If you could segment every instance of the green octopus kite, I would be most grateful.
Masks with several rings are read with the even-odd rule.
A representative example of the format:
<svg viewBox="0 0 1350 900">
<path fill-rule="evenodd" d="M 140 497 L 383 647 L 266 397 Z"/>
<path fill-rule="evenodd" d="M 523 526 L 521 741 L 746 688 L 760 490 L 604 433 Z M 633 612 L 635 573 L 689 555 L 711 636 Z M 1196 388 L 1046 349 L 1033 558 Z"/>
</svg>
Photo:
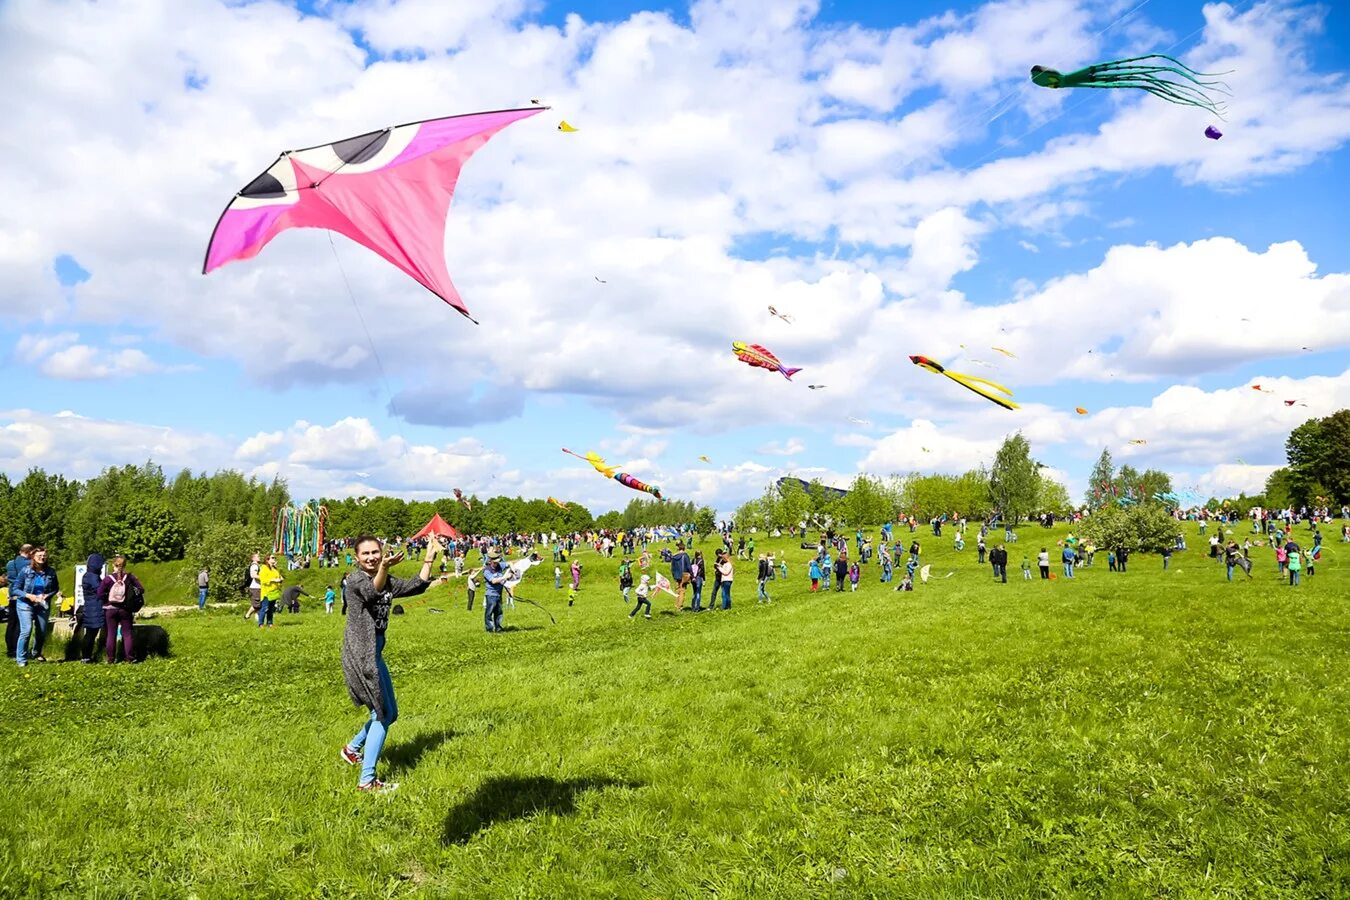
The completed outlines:
<svg viewBox="0 0 1350 900">
<path fill-rule="evenodd" d="M 1104 62 L 1067 73 L 1037 65 L 1031 68 L 1031 79 L 1037 85 L 1049 88 L 1139 88 L 1170 102 L 1202 108 L 1222 118 L 1225 104 L 1216 101 L 1206 93 L 1205 88 L 1227 93 L 1227 85 L 1220 81 L 1201 80 L 1217 78 L 1218 74 L 1196 72 L 1172 57 L 1156 54 Z M 1171 65 L 1160 64 L 1162 60 Z"/>
</svg>

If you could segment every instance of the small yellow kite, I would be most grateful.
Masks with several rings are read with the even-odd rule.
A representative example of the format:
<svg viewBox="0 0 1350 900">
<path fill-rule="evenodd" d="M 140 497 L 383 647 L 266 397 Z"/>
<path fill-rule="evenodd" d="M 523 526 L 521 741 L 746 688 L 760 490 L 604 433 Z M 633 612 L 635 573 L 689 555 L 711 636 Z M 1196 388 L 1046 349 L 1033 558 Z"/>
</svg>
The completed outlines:
<svg viewBox="0 0 1350 900">
<path fill-rule="evenodd" d="M 564 120 L 559 123 L 557 130 L 566 133 L 573 133 L 579 130 Z"/>
</svg>

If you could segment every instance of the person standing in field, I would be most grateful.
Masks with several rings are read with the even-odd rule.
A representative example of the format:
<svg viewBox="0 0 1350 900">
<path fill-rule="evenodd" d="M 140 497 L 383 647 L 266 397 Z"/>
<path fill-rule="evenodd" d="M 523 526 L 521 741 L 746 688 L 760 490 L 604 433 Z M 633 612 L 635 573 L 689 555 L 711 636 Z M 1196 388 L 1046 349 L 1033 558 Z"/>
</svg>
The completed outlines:
<svg viewBox="0 0 1350 900">
<path fill-rule="evenodd" d="M 20 574 L 30 563 L 33 548 L 33 544 L 25 543 L 20 548 L 18 555 L 13 559 L 7 562 L 5 574 L 8 586 L 8 613 L 5 636 L 7 657 L 15 657 L 19 631 L 18 610 L 17 612 L 18 595 L 15 588 Z"/>
<path fill-rule="evenodd" d="M 243 617 L 246 622 L 258 614 L 261 608 L 261 582 L 259 577 L 261 569 L 260 553 L 253 553 L 251 559 L 248 574 L 248 592 L 250 600 L 250 608 Z M 349 557 L 348 565 L 352 564 Z"/>
<path fill-rule="evenodd" d="M 104 558 L 96 553 L 87 557 L 86 568 L 81 584 L 84 601 L 80 613 L 83 632 L 81 647 L 81 663 L 94 663 L 93 655 L 99 633 L 105 626 L 105 618 L 103 606 L 98 597 L 103 574 Z"/>
<path fill-rule="evenodd" d="M 260 585 L 260 604 L 257 615 L 258 629 L 264 628 L 264 620 L 268 627 L 274 628 L 273 616 L 275 611 L 275 607 L 281 596 L 281 586 L 283 579 L 276 565 L 275 555 L 269 555 L 264 564 L 260 566 L 258 578 Z"/>
<path fill-rule="evenodd" d="M 696 551 L 693 559 L 690 564 L 691 587 L 692 589 L 691 608 L 698 613 L 703 610 L 702 603 L 702 593 L 706 575 L 706 564 L 701 551 Z"/>
<path fill-rule="evenodd" d="M 430 574 L 440 543 L 431 542 L 419 574 L 412 578 L 394 578 L 388 571 L 404 558 L 399 551 L 386 556 L 378 538 L 365 534 L 356 540 L 357 571 L 351 575 L 346 590 L 351 610 L 346 622 L 341 653 L 342 668 L 349 695 L 355 705 L 370 708 L 369 718 L 353 738 L 342 747 L 339 757 L 348 764 L 361 767 L 357 790 L 370 793 L 382 793 L 397 789 L 397 783 L 385 783 L 376 779 L 376 769 L 389 729 L 397 719 L 398 709 L 390 674 L 383 658 L 390 610 L 394 599 L 422 594 L 431 586 Z"/>
<path fill-rule="evenodd" d="M 686 588 L 692 580 L 690 570 L 690 558 L 685 548 L 683 541 L 677 541 L 675 554 L 670 559 L 671 580 L 676 585 L 676 612 L 682 611 L 683 607 Z"/>
<path fill-rule="evenodd" d="M 26 667 L 29 658 L 28 645 L 30 635 L 36 630 L 36 638 L 31 659 L 41 662 L 47 661 L 43 653 L 52 601 L 58 596 L 60 589 L 56 571 L 47 563 L 47 549 L 39 545 L 31 549 L 29 562 L 9 586 L 10 596 L 16 599 L 19 625 L 15 656 L 18 668 Z"/>
<path fill-rule="evenodd" d="M 1007 584 L 1007 572 L 1008 554 L 1003 544 L 998 544 L 989 554 L 994 576 L 1001 579 L 1001 583 Z"/>
<path fill-rule="evenodd" d="M 336 592 L 331 584 L 327 586 L 324 596 L 325 614 L 332 614 L 334 605 L 336 598 Z"/>
<path fill-rule="evenodd" d="M 765 554 L 759 554 L 757 562 L 758 566 L 757 570 L 758 592 L 757 602 L 771 602 L 771 598 L 767 592 L 767 582 L 771 576 L 772 571 L 772 567 Z"/>
<path fill-rule="evenodd" d="M 729 553 L 723 553 L 720 558 L 717 567 L 722 600 L 722 609 L 728 611 L 731 607 L 731 592 L 734 575 L 734 566 Z"/>
<path fill-rule="evenodd" d="M 500 549 L 494 546 L 487 551 L 485 567 L 481 571 L 484 584 L 484 614 L 485 630 L 489 633 L 500 633 L 504 631 L 502 623 L 502 596 L 505 582 L 510 573 L 502 564 L 502 554 Z M 579 584 L 580 572 L 577 568 L 574 583 L 574 589 Z"/>
<path fill-rule="evenodd" d="M 104 576 L 98 589 L 96 601 L 103 605 L 105 624 L 105 654 L 107 664 L 116 663 L 117 635 L 120 627 L 124 659 L 129 664 L 136 662 L 133 650 L 133 626 L 134 614 L 127 604 L 133 592 L 144 593 L 144 588 L 135 575 L 126 571 L 126 558 L 118 554 L 112 561 L 112 572 Z"/>
<path fill-rule="evenodd" d="M 1047 547 L 1042 547 L 1038 557 L 1038 565 L 1042 580 L 1049 580 L 1049 571 L 1050 559 Z"/>
<path fill-rule="evenodd" d="M 209 590 L 209 568 L 204 566 L 199 572 L 197 577 L 198 597 L 198 609 L 203 611 L 207 601 Z"/>
</svg>

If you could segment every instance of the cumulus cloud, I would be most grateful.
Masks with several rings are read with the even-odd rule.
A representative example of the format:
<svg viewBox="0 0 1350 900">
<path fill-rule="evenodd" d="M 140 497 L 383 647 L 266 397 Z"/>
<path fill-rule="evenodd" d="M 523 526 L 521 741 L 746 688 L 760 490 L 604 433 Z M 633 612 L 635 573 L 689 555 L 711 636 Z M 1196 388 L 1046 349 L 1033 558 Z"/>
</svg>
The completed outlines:
<svg viewBox="0 0 1350 900">
<path fill-rule="evenodd" d="M 15 347 L 15 355 L 21 362 L 29 364 L 48 377 L 63 380 L 97 380 L 184 370 L 190 367 L 161 365 L 142 350 L 134 348 L 114 349 L 100 348 L 79 342 L 79 334 L 72 332 L 61 332 L 54 334 L 26 335 L 20 338 Z"/>
<path fill-rule="evenodd" d="M 761 445 L 756 449 L 756 453 L 763 455 L 776 456 L 795 456 L 800 454 L 807 448 L 800 438 L 792 437 L 782 441 L 771 441 Z"/>
<path fill-rule="evenodd" d="M 1083 195 L 1095 184 L 1165 171 L 1182 184 L 1239 188 L 1253 178 L 1303 166 L 1350 141 L 1350 90 L 1343 76 L 1317 71 L 1311 50 L 1325 22 L 1315 7 L 1207 5 L 1201 41 L 1185 58 L 1199 67 L 1234 68 L 1232 126 L 1222 142 L 1176 140 L 1194 129 L 1193 112 L 1140 96 L 1078 98 L 1026 84 L 1027 59 L 1070 67 L 1147 35 L 1146 9 L 1113 32 L 1114 11 L 1071 0 L 1001 0 L 889 30 L 821 25 L 816 2 L 695 2 L 686 22 L 662 12 L 637 12 L 621 21 L 536 24 L 523 0 L 494 0 L 428 16 L 426 0 L 370 0 L 318 8 L 333 19 L 273 3 L 161 2 L 61 6 L 56 29 L 49 4 L 21 0 L 0 6 L 0 79 L 27 87 L 4 98 L 7 127 L 46 138 L 16 145 L 0 166 L 12 195 L 0 210 L 0 313 L 21 327 L 80 329 L 24 358 L 50 378 L 114 378 L 164 371 L 146 349 L 81 343 L 77 333 L 138 321 L 181 352 L 236 362 L 254 383 L 269 387 L 396 383 L 390 411 L 411 424 L 473 428 L 525 414 L 525 396 L 579 398 L 628 426 L 720 434 L 746 422 L 830 429 L 851 416 L 911 421 L 903 430 L 860 448 L 864 468 L 964 467 L 1015 426 L 1057 447 L 1151 424 L 1143 413 L 1113 412 L 1080 424 L 1039 406 L 991 422 L 986 402 L 900 361 L 918 351 L 958 366 L 998 343 L 1020 352 L 997 373 L 1016 387 L 1189 377 L 1291 352 L 1278 296 L 1317 324 L 1298 338 L 1318 350 L 1350 344 L 1349 275 L 1320 272 L 1299 243 L 1252 248 L 1226 238 L 1107 249 L 1094 267 L 1031 283 L 972 299 L 952 287 L 980 265 L 981 244 L 1035 226 L 1053 243 L 1057 230 L 1095 212 Z M 519 105 L 540 94 L 582 130 L 563 137 L 543 115 L 504 130 L 467 165 L 446 229 L 449 270 L 483 327 L 467 325 L 386 263 L 345 241 L 306 232 L 284 233 L 257 258 L 200 277 L 200 253 L 221 205 L 281 151 L 436 114 Z M 326 485 L 401 483 L 377 459 L 419 458 L 415 445 L 352 421 L 298 430 L 273 423 L 222 455 Z M 612 450 L 702 497 L 721 497 L 765 473 L 746 468 L 725 476 L 670 465 L 659 437 Z M 828 391 L 811 392 L 730 358 L 728 336 L 755 336 Z M 57 283 L 51 260 L 68 252 L 98 276 L 68 289 Z M 1200 297 L 1221 293 L 1233 327 L 1218 327 Z M 448 475 L 473 476 L 454 452 L 432 448 Z M 520 474 L 517 486 L 570 477 L 557 472 Z M 792 327 L 767 319 L 768 303 L 795 316 Z M 1100 112 L 1082 119 L 1064 113 L 1087 101 Z M 1058 136 L 1043 143 L 1033 128 L 1054 122 Z M 335 481 L 346 465 L 369 476 Z"/>
</svg>

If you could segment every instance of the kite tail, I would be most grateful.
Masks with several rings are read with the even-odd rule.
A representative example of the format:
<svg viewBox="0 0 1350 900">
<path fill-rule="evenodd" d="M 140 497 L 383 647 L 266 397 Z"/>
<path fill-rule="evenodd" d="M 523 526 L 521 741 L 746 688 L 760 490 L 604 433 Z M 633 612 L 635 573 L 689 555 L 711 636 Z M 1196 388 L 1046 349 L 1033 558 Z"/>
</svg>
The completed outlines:
<svg viewBox="0 0 1350 900">
<path fill-rule="evenodd" d="M 780 367 L 780 370 L 786 379 L 791 380 L 792 376 L 802 370 L 800 367 L 790 368 L 784 368 Z"/>
</svg>

